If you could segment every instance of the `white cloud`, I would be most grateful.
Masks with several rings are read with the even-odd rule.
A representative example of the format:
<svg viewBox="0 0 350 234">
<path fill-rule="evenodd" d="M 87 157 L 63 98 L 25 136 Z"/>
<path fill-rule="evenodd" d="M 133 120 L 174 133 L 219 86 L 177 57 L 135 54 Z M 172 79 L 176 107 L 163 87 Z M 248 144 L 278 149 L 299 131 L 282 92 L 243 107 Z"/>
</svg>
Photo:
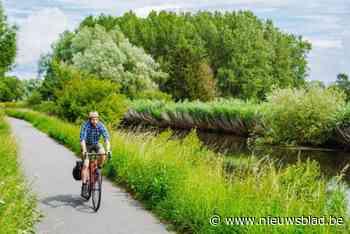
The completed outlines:
<svg viewBox="0 0 350 234">
<path fill-rule="evenodd" d="M 41 54 L 46 53 L 50 50 L 52 42 L 58 39 L 60 33 L 61 33 L 68 28 L 68 18 L 62 11 L 57 8 L 48 8 L 32 13 L 24 22 L 20 27 L 18 35 L 18 52 L 17 63 L 18 65 L 37 62 Z"/>
<path fill-rule="evenodd" d="M 158 0 L 147 0 L 149 1 L 142 0 L 138 0 L 123 2 L 118 2 L 115 0 L 58 0 L 63 3 L 78 5 L 89 8 L 98 9 L 116 9 L 121 8 L 131 10 L 137 9 L 141 14 L 145 14 L 151 10 L 160 10 L 169 9 L 169 7 L 165 7 L 168 5 L 176 7 L 171 7 L 171 9 L 177 9 L 182 8 L 189 5 L 202 6 L 209 6 L 214 7 L 215 5 L 230 4 L 234 5 L 237 4 L 261 4 L 271 6 L 279 6 L 287 4 L 288 1 L 282 0 L 268 0 L 270 1 L 262 0 L 219 0 L 215 1 L 203 0 L 190 0 L 186 1 L 182 0 L 172 0 L 168 1 Z"/>
<path fill-rule="evenodd" d="M 339 49 L 343 48 L 343 45 L 342 40 L 338 39 L 332 39 L 334 40 L 328 39 L 313 38 L 305 37 L 305 39 L 306 39 L 312 43 L 313 48 L 317 47 L 321 48 L 328 49 L 334 48 Z"/>
<path fill-rule="evenodd" d="M 161 4 L 163 5 L 147 6 L 143 7 L 134 9 L 135 14 L 141 17 L 147 17 L 147 16 L 152 10 L 157 11 L 168 10 L 177 11 L 185 8 L 191 6 L 187 4 L 180 5 L 178 4 Z"/>
<path fill-rule="evenodd" d="M 115 0 L 60 0 L 60 2 L 68 4 L 79 5 L 83 7 L 93 8 L 96 9 L 108 9 L 117 7 L 117 6 L 121 4 Z"/>
</svg>

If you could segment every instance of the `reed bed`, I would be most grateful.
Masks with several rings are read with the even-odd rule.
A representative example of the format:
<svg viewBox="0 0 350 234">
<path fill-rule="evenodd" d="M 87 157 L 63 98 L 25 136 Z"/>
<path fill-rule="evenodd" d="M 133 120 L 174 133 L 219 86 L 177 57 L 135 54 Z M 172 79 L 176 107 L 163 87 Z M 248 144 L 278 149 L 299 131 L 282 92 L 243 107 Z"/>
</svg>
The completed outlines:
<svg viewBox="0 0 350 234">
<path fill-rule="evenodd" d="M 170 127 L 187 129 L 192 128 L 221 131 L 235 134 L 235 135 L 247 137 L 252 133 L 259 120 L 259 110 L 258 105 L 234 99 L 218 99 L 218 100 L 206 103 L 198 101 L 192 102 L 171 102 L 144 100 L 138 100 L 131 103 L 131 107 L 123 119 L 127 122 L 136 123 L 145 123 L 162 127 Z"/>
</svg>

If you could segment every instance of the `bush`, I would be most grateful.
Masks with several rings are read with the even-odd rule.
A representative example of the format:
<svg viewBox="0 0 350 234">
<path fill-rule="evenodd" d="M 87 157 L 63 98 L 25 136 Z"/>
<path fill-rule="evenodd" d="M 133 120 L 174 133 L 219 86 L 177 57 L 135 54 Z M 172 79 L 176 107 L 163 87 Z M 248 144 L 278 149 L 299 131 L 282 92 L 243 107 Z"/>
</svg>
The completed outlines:
<svg viewBox="0 0 350 234">
<path fill-rule="evenodd" d="M 265 136 L 264 140 L 270 143 L 283 144 L 304 144 L 319 145 L 325 143 L 331 136 L 337 122 L 335 113 L 343 108 L 345 104 L 343 94 L 331 89 L 325 89 L 318 87 L 311 87 L 307 90 L 301 89 L 275 89 L 267 98 L 267 102 L 264 106 L 263 111 L 263 123 L 265 127 Z"/>
<path fill-rule="evenodd" d="M 31 95 L 28 97 L 27 101 L 26 101 L 29 106 L 34 106 L 40 104 L 42 100 L 42 96 L 40 92 L 38 91 L 33 91 Z"/>
<path fill-rule="evenodd" d="M 45 101 L 37 105 L 33 106 L 33 108 L 34 110 L 49 114 L 49 115 L 53 115 L 58 113 L 58 109 L 56 103 L 52 101 Z"/>
<path fill-rule="evenodd" d="M 57 107 L 57 111 L 60 116 L 72 122 L 84 120 L 89 112 L 95 110 L 99 112 L 102 120 L 113 124 L 117 124 L 126 110 L 125 97 L 122 95 L 117 93 L 119 88 L 116 84 L 110 81 L 91 78 L 84 79 L 77 77 L 66 82 L 63 89 L 56 92 L 57 100 L 56 99 Z"/>
</svg>

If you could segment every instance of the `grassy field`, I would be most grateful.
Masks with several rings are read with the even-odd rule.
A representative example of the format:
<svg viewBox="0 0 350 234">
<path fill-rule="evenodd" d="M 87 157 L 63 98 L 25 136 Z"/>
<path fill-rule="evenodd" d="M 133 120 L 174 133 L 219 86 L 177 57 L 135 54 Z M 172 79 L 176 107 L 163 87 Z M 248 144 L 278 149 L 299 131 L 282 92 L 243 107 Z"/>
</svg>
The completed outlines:
<svg viewBox="0 0 350 234">
<path fill-rule="evenodd" d="M 35 198 L 28 189 L 28 187 L 24 181 L 22 172 L 19 168 L 19 165 L 17 161 L 17 151 L 15 142 L 13 138 L 10 134 L 10 130 L 8 125 L 5 121 L 3 113 L 0 110 L 0 234 L 6 234 L 29 233 L 33 232 L 33 226 L 37 216 L 37 213 L 35 212 L 36 202 Z"/>
<path fill-rule="evenodd" d="M 171 131 L 165 131 L 156 137 L 151 134 L 135 135 L 121 131 L 112 133 L 113 159 L 104 169 L 104 173 L 114 181 L 126 187 L 136 198 L 144 203 L 146 207 L 154 212 L 163 220 L 169 222 L 172 227 L 182 233 L 312 233 L 349 233 L 349 219 L 346 212 L 347 206 L 344 188 L 335 178 L 331 186 L 321 175 L 319 165 L 315 162 L 300 163 L 286 168 L 275 168 L 272 163 L 267 160 L 254 160 L 235 163 L 231 173 L 226 173 L 223 158 L 202 146 L 194 131 L 183 140 L 171 140 Z M 75 152 L 79 153 L 79 127 L 39 113 L 30 111 L 7 110 L 8 115 L 29 121 L 36 127 L 70 148 Z M 327 223 L 329 216 L 341 218 L 345 224 L 339 225 L 226 225 L 225 217 L 254 217 L 258 220 L 264 217 L 323 217 Z M 213 216 L 217 222 L 217 216 L 221 217 L 219 224 L 214 225 L 209 222 Z"/>
</svg>

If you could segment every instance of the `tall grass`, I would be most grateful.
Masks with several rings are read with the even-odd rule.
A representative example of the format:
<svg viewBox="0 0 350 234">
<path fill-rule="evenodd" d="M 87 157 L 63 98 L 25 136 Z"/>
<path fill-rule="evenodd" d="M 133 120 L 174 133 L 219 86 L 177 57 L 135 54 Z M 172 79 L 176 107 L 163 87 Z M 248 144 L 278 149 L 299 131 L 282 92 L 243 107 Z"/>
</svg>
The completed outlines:
<svg viewBox="0 0 350 234">
<path fill-rule="evenodd" d="M 3 113 L 0 110 L 0 233 L 6 234 L 13 233 L 28 233 L 33 231 L 33 226 L 37 216 L 35 211 L 36 203 L 35 197 L 29 191 L 19 167 L 17 160 L 17 151 L 15 142 L 13 138 L 10 134 L 10 130 L 8 124 L 5 122 Z"/>
<path fill-rule="evenodd" d="M 125 117 L 125 120 L 132 122 L 142 122 L 159 126 L 168 126 L 180 128 L 194 128 L 216 130 L 228 132 L 241 136 L 248 136 L 253 130 L 259 118 L 258 105 L 251 103 L 238 100 L 219 99 L 211 102 L 202 102 L 198 101 L 190 102 L 179 102 L 177 103 L 171 102 L 144 100 L 137 100 L 131 103 L 131 107 Z"/>
<path fill-rule="evenodd" d="M 185 233 L 313 233 L 349 233 L 349 221 L 346 211 L 346 202 L 344 189 L 339 182 L 330 187 L 321 175 L 318 163 L 309 161 L 285 168 L 275 168 L 272 163 L 260 160 L 253 160 L 247 164 L 246 160 L 242 166 L 236 165 L 231 174 L 225 172 L 223 158 L 202 146 L 194 131 L 181 141 L 171 139 L 171 131 L 165 131 L 156 137 L 150 134 L 136 135 L 123 132 L 112 132 L 113 159 L 104 169 L 105 174 L 117 182 L 125 186 L 140 200 L 163 219 L 171 222 L 176 230 Z M 310 216 L 319 217 L 332 215 L 338 217 L 343 217 L 345 224 L 336 226 L 326 225 L 229 225 L 221 224 L 213 227 L 208 221 L 213 214 L 223 217 L 239 216 L 260 217 L 289 217 Z M 79 148 L 78 135 L 79 127 L 36 112 L 24 112 L 16 110 L 7 110 L 9 115 L 32 122 L 35 126 L 71 148 L 77 153 Z"/>
</svg>

